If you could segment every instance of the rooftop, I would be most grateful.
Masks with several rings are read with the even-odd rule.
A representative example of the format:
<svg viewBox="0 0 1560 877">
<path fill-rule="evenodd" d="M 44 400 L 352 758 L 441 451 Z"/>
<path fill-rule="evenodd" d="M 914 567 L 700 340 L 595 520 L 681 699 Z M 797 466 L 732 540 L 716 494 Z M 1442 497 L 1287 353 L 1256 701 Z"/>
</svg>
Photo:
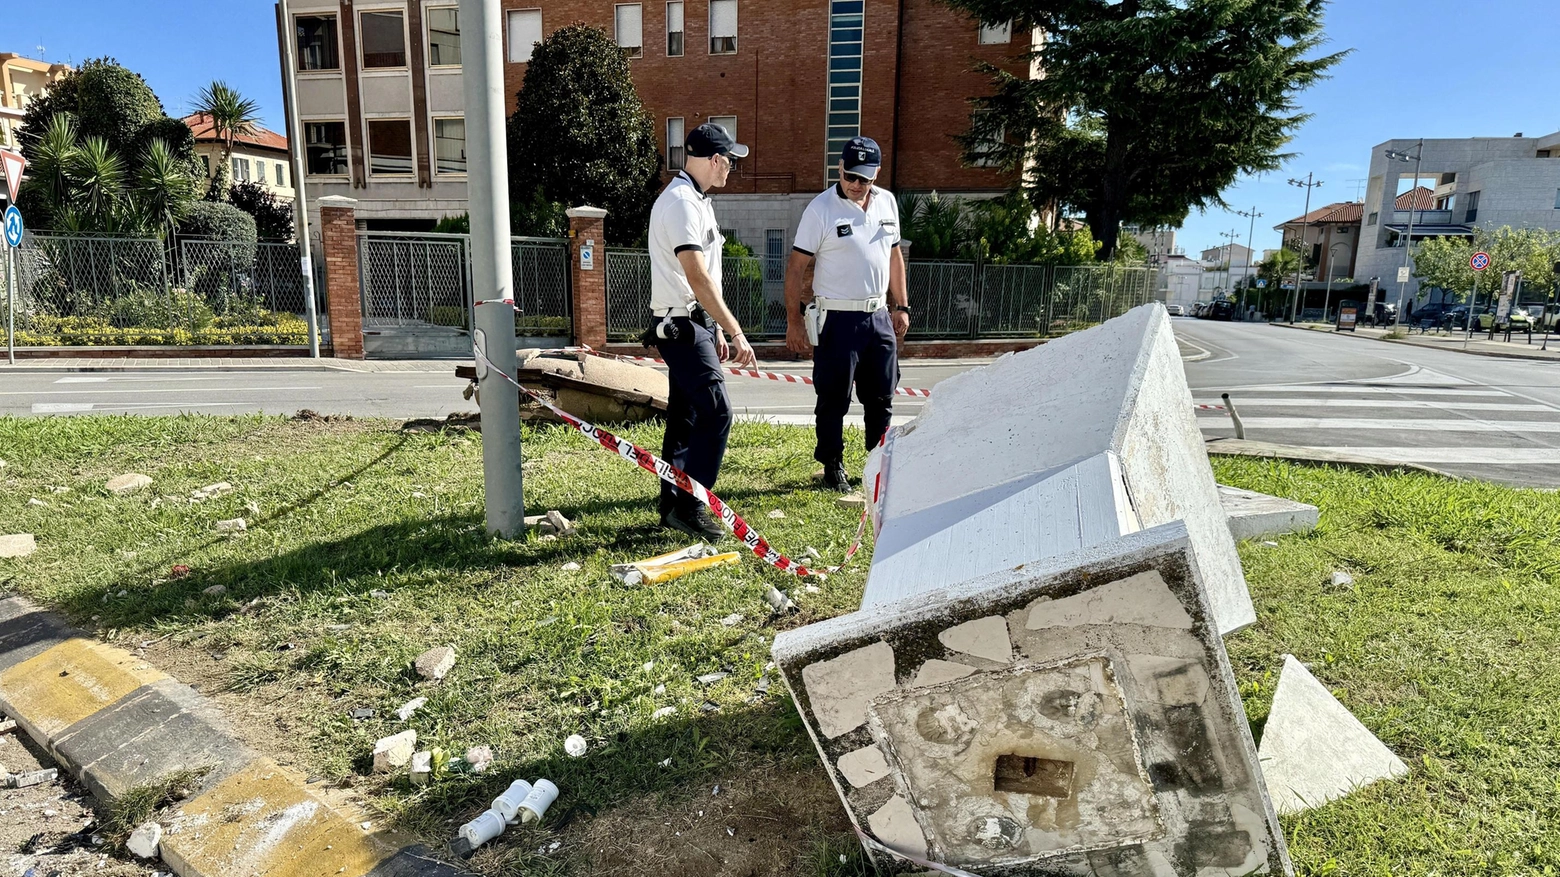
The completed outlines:
<svg viewBox="0 0 1560 877">
<path fill-rule="evenodd" d="M 286 137 L 255 124 L 253 135 L 235 137 L 234 143 L 287 152 L 289 147 Z M 182 119 L 191 129 L 197 142 L 221 142 L 213 131 L 209 115 L 202 113 L 195 113 Z"/>
</svg>

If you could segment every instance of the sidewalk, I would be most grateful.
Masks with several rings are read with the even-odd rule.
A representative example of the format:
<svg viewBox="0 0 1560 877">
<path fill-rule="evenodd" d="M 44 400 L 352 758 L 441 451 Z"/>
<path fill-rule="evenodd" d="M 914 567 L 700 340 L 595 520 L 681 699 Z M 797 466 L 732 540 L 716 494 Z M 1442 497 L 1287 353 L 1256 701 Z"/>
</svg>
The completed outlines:
<svg viewBox="0 0 1560 877">
<path fill-rule="evenodd" d="M 1390 330 L 1362 327 L 1350 332 L 1338 332 L 1329 324 L 1300 324 L 1272 323 L 1271 325 L 1287 328 L 1323 332 L 1374 340 L 1385 340 L 1394 343 L 1494 357 L 1539 361 L 1560 361 L 1560 333 L 1551 337 L 1547 352 L 1543 350 L 1544 335 L 1535 332 L 1529 345 L 1527 335 L 1513 333 L 1511 342 L 1499 340 L 1505 336 L 1498 334 L 1495 341 L 1489 341 L 1487 332 L 1477 332 L 1465 343 L 1465 334 L 1461 332 L 1446 334 L 1422 334 L 1417 332 L 1398 338 L 1386 338 Z"/>
</svg>

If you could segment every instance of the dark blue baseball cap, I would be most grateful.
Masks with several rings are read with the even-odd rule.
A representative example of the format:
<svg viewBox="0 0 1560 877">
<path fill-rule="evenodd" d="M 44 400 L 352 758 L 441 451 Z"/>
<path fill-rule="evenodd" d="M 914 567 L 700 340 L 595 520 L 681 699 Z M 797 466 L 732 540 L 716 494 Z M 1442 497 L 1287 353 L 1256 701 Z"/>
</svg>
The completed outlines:
<svg viewBox="0 0 1560 877">
<path fill-rule="evenodd" d="M 882 163 L 882 155 L 880 147 L 873 138 L 857 137 L 847 142 L 842 151 L 843 166 L 845 171 L 872 179 L 876 178 Z"/>
<path fill-rule="evenodd" d="M 718 155 L 728 155 L 734 158 L 745 158 L 749 152 L 748 146 L 736 143 L 723 126 L 708 122 L 698 126 L 686 136 L 685 147 L 688 157 L 708 158 Z"/>
</svg>

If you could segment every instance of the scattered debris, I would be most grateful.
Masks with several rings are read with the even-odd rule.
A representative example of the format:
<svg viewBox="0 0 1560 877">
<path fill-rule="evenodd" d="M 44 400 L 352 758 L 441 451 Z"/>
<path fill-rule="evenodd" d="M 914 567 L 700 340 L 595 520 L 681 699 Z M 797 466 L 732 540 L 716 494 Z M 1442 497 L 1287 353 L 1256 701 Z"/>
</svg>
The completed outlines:
<svg viewBox="0 0 1560 877">
<path fill-rule="evenodd" d="M 415 662 L 416 672 L 425 679 L 433 681 L 441 681 L 453 667 L 456 661 L 456 652 L 452 646 L 443 646 L 429 649 L 417 658 Z"/>
<path fill-rule="evenodd" d="M 5 787 L 12 788 L 25 788 L 55 781 L 58 775 L 58 771 L 55 767 L 17 774 L 13 774 L 6 778 Z"/>
<path fill-rule="evenodd" d="M 410 762 L 415 751 L 417 732 L 410 729 L 394 735 L 377 740 L 373 754 L 373 772 L 378 773 L 387 773 L 405 766 Z"/>
<path fill-rule="evenodd" d="M 547 522 L 552 525 L 556 535 L 563 537 L 574 536 L 577 531 L 574 523 L 565 517 L 558 510 L 549 510 L 545 515 Z"/>
<path fill-rule="evenodd" d="M 218 532 L 241 533 L 247 531 L 247 522 L 241 518 L 236 518 L 216 522 L 214 526 Z"/>
<path fill-rule="evenodd" d="M 146 859 L 156 858 L 158 854 L 158 849 L 162 835 L 162 827 L 157 822 L 147 822 L 135 829 L 126 842 L 126 847 L 130 852 L 138 857 Z"/>
<path fill-rule="evenodd" d="M 1260 543 L 1263 547 L 1278 547 L 1278 542 L 1268 540 Z"/>
<path fill-rule="evenodd" d="M 743 621 L 745 616 L 741 614 L 734 613 L 722 619 L 721 624 L 726 627 L 731 627 Z"/>
<path fill-rule="evenodd" d="M 718 796 L 720 792 L 721 788 L 719 784 L 715 784 L 713 788 L 712 793 L 712 797 Z"/>
<path fill-rule="evenodd" d="M 729 676 L 728 672 L 714 672 L 698 676 L 696 681 L 703 685 L 711 685 Z"/>
<path fill-rule="evenodd" d="M 17 728 L 17 723 L 13 720 L 6 719 L 8 720 L 0 720 L 0 734 L 9 733 L 13 731 Z"/>
<path fill-rule="evenodd" d="M 30 507 L 48 507 L 48 503 L 36 498 L 29 498 L 26 505 Z"/>
<path fill-rule="evenodd" d="M 863 495 L 859 493 L 850 493 L 836 498 L 836 505 L 849 508 L 862 508 L 865 504 L 865 499 Z"/>
<path fill-rule="evenodd" d="M 776 508 L 768 513 L 768 518 L 777 520 L 786 518 L 786 515 L 784 511 Z"/>
<path fill-rule="evenodd" d="M 706 700 L 701 705 L 701 710 L 706 713 L 719 712 L 721 708 L 719 705 L 711 701 Z"/>
<path fill-rule="evenodd" d="M 627 564 L 613 564 L 608 571 L 616 579 L 628 585 L 655 584 L 673 580 L 689 573 L 715 566 L 739 563 L 741 555 L 737 552 L 717 553 L 707 545 L 701 542 L 680 550 Z"/>
<path fill-rule="evenodd" d="M 370 597 L 376 599 L 389 599 L 391 595 L 387 591 L 375 589 L 370 592 Z"/>
<path fill-rule="evenodd" d="M 427 498 L 427 494 L 420 491 L 415 491 L 410 494 L 411 498 L 423 499 Z"/>
<path fill-rule="evenodd" d="M 664 683 L 657 685 L 653 691 L 656 695 L 664 694 L 666 690 L 666 687 Z"/>
<path fill-rule="evenodd" d="M 811 584 L 804 585 L 805 592 L 809 594 L 814 594 L 821 593 L 822 589 L 815 585 Z"/>
<path fill-rule="evenodd" d="M 418 697 L 403 704 L 397 711 L 398 718 L 402 721 L 408 721 L 414 713 L 427 703 L 427 697 Z"/>
<path fill-rule="evenodd" d="M 473 746 L 467 749 L 464 758 L 473 773 L 484 773 L 491 765 L 494 759 L 494 755 L 490 746 Z"/>
<path fill-rule="evenodd" d="M 669 768 L 672 763 L 672 758 L 668 757 L 668 758 L 658 763 L 658 766 L 662 768 Z"/>
<path fill-rule="evenodd" d="M 576 562 L 570 562 L 565 564 L 561 567 L 562 571 L 570 571 L 568 572 L 578 571 L 581 569 L 581 565 Z"/>
<path fill-rule="evenodd" d="M 153 479 L 146 475 L 138 473 L 126 473 L 110 479 L 105 485 L 105 489 L 116 495 L 127 495 L 148 487 L 153 483 Z"/>
<path fill-rule="evenodd" d="M 652 671 L 655 665 L 655 661 L 650 661 L 642 665 L 642 670 L 647 673 Z"/>
<path fill-rule="evenodd" d="M 771 584 L 767 586 L 764 598 L 775 614 L 787 614 L 797 612 L 798 608 L 787 595 Z"/>
<path fill-rule="evenodd" d="M 355 720 L 364 720 L 374 718 L 376 714 L 376 710 L 369 708 L 357 708 L 349 711 L 349 717 Z"/>
<path fill-rule="evenodd" d="M 559 791 L 555 784 L 546 779 L 538 779 L 529 794 L 520 806 L 519 811 L 520 820 L 523 824 L 540 821 L 550 806 L 558 798 Z"/>
<path fill-rule="evenodd" d="M 33 553 L 36 549 L 36 540 L 32 533 L 20 534 L 0 535 L 0 558 L 14 558 L 25 557 Z"/>
<path fill-rule="evenodd" d="M 170 580 L 175 580 L 183 578 L 189 575 L 191 571 L 190 566 L 179 564 L 171 567 L 169 575 Z"/>
<path fill-rule="evenodd" d="M 204 594 L 210 596 L 219 596 L 227 594 L 227 589 L 224 585 L 218 584 L 205 588 L 203 591 Z"/>
<path fill-rule="evenodd" d="M 427 785 L 432 772 L 432 753 L 427 750 L 414 752 L 409 763 L 409 774 L 412 784 L 419 787 Z"/>
<path fill-rule="evenodd" d="M 492 840 L 500 835 L 506 826 L 506 822 L 503 815 L 493 810 L 487 810 L 478 817 L 462 826 L 458 831 L 459 837 L 473 850 Z"/>
<path fill-rule="evenodd" d="M 580 735 L 576 734 L 570 736 L 565 740 L 564 745 L 565 752 L 570 756 L 576 758 L 582 757 L 587 752 L 587 741 Z"/>
<path fill-rule="evenodd" d="M 1355 583 L 1355 579 L 1349 572 L 1341 571 L 1334 571 L 1331 576 L 1331 585 L 1334 587 L 1347 587 L 1351 586 Z"/>
<path fill-rule="evenodd" d="M 71 492 L 71 488 L 62 486 L 51 486 L 49 489 L 52 494 L 59 495 L 67 494 Z"/>
<path fill-rule="evenodd" d="M 230 483 L 223 481 L 203 487 L 191 493 L 191 500 L 201 501 L 222 496 L 234 491 L 234 487 Z"/>
<path fill-rule="evenodd" d="M 657 709 L 652 714 L 652 719 L 657 720 L 675 715 L 678 710 L 674 705 Z"/>
<path fill-rule="evenodd" d="M 806 556 L 812 559 L 821 559 L 821 554 L 817 549 L 811 546 L 807 546 L 804 552 Z"/>
<path fill-rule="evenodd" d="M 517 818 L 519 808 L 525 801 L 532 791 L 532 784 L 523 779 L 516 779 L 503 793 L 493 800 L 491 809 L 501 814 L 507 823 L 512 822 Z"/>
</svg>

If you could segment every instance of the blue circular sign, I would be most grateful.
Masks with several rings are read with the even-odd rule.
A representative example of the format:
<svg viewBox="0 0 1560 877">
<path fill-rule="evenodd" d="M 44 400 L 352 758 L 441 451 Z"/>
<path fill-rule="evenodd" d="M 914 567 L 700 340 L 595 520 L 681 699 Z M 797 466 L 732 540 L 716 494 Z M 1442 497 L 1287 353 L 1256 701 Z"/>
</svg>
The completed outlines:
<svg viewBox="0 0 1560 877">
<path fill-rule="evenodd" d="M 1471 257 L 1470 262 L 1471 267 L 1477 271 L 1482 271 L 1487 269 L 1491 262 L 1490 256 L 1486 253 L 1481 251 L 1476 253 Z"/>
<path fill-rule="evenodd" d="M 22 241 L 24 233 L 24 226 L 22 214 L 15 205 L 11 205 L 6 210 L 4 216 L 4 231 L 6 242 L 12 247 L 19 247 Z"/>
</svg>

